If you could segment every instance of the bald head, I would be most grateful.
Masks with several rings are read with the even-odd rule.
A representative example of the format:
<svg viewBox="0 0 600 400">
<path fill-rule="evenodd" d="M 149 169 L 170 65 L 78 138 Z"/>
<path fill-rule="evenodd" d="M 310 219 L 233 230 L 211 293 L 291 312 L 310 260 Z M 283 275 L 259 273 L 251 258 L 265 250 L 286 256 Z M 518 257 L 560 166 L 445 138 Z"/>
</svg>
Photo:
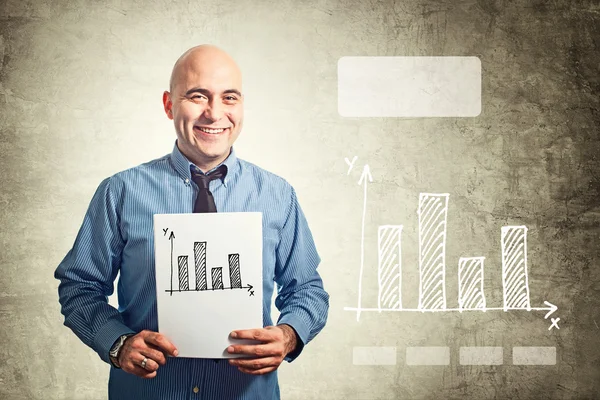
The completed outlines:
<svg viewBox="0 0 600 400">
<path fill-rule="evenodd" d="M 177 137 L 177 146 L 187 159 L 204 171 L 208 171 L 226 159 L 230 153 L 233 144 L 239 135 L 242 128 L 244 114 L 241 71 L 232 58 L 222 50 L 212 45 L 201 45 L 189 49 L 175 62 L 170 81 L 170 90 L 163 93 L 163 106 L 167 117 L 173 121 Z"/>
<path fill-rule="evenodd" d="M 191 48 L 181 55 L 174 65 L 170 79 L 169 90 L 172 94 L 176 89 L 177 85 L 189 79 L 188 75 L 195 75 L 219 72 L 223 74 L 230 74 L 235 81 L 239 80 L 240 92 L 241 90 L 241 72 L 238 66 L 231 56 L 221 49 L 213 45 L 204 44 L 197 46 Z"/>
</svg>

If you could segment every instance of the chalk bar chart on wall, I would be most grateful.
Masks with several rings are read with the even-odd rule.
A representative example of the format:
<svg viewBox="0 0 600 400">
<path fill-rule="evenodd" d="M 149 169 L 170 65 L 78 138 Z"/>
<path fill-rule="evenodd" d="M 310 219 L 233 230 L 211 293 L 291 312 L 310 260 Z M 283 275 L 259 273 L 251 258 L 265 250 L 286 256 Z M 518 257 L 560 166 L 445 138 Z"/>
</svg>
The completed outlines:
<svg viewBox="0 0 600 400">
<path fill-rule="evenodd" d="M 358 184 L 363 186 L 362 222 L 358 287 L 358 303 L 356 307 L 345 307 L 344 310 L 357 312 L 357 322 L 362 312 L 419 312 L 423 313 L 479 311 L 546 311 L 545 320 L 559 308 L 544 300 L 545 307 L 532 307 L 530 299 L 527 248 L 527 227 L 523 225 L 509 225 L 499 227 L 501 250 L 499 256 L 501 262 L 503 303 L 501 307 L 488 307 L 484 287 L 485 257 L 475 254 L 462 256 L 457 260 L 458 308 L 448 308 L 446 296 L 446 285 L 448 277 L 446 271 L 447 222 L 450 199 L 450 193 L 420 193 L 418 200 L 418 256 L 419 272 L 418 303 L 416 308 L 406 308 L 402 296 L 402 239 L 403 225 L 378 225 L 377 245 L 378 253 L 377 276 L 378 283 L 377 307 L 363 307 L 362 302 L 362 281 L 365 270 L 365 224 L 367 208 L 367 187 L 373 180 L 369 166 L 365 164 Z M 410 366 L 450 366 L 451 350 L 449 346 L 408 346 L 405 351 L 405 363 Z M 496 346 L 460 346 L 459 365 L 502 365 L 504 361 L 504 348 Z M 398 357 L 396 346 L 355 346 L 353 350 L 353 365 L 396 365 Z M 557 357 L 555 347 L 531 346 L 513 348 L 513 365 L 555 365 Z M 349 175 L 356 161 L 356 156 L 351 160 L 345 158 Z M 547 330 L 558 329 L 559 317 L 551 319 L 552 324 Z"/>
<path fill-rule="evenodd" d="M 420 193 L 418 201 L 419 287 L 418 303 L 416 308 L 405 308 L 401 293 L 402 277 L 402 233 L 403 225 L 383 225 L 378 227 L 378 307 L 362 307 L 362 280 L 365 267 L 364 254 L 365 218 L 367 203 L 367 187 L 372 178 L 369 167 L 365 165 L 358 183 L 364 188 L 361 240 L 361 254 L 358 287 L 358 303 L 356 307 L 344 307 L 345 311 L 355 311 L 359 321 L 361 312 L 418 312 L 481 311 L 546 311 L 545 320 L 559 308 L 553 304 L 544 300 L 545 307 L 532 307 L 530 300 L 527 249 L 527 227 L 523 225 L 511 225 L 499 227 L 501 246 L 500 256 L 502 269 L 503 307 L 487 307 L 483 284 L 485 257 L 475 254 L 459 258 L 458 262 L 458 307 L 449 309 L 446 299 L 446 266 L 447 220 L 450 197 L 450 193 Z M 346 158 L 346 162 L 350 167 L 348 174 L 356 159 L 351 162 Z"/>
</svg>

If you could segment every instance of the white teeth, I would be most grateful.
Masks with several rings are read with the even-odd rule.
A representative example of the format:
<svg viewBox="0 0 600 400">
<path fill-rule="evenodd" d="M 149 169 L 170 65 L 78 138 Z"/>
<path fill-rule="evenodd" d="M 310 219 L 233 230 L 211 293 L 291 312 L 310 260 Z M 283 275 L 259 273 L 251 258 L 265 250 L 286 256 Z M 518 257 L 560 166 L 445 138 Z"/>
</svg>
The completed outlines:
<svg viewBox="0 0 600 400">
<path fill-rule="evenodd" d="M 197 128 L 206 133 L 213 134 L 215 134 L 220 133 L 224 131 L 224 129 L 210 129 L 199 127 Z"/>
</svg>

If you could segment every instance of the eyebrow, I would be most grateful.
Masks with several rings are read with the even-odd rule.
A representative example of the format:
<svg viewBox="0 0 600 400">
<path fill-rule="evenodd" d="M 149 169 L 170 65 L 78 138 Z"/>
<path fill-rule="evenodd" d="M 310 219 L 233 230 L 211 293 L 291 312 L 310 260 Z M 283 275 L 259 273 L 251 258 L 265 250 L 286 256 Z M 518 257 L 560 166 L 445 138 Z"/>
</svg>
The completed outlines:
<svg viewBox="0 0 600 400">
<path fill-rule="evenodd" d="M 199 93 L 208 96 L 212 94 L 212 92 L 204 88 L 192 88 L 186 92 L 186 96 L 188 96 L 193 93 Z M 237 95 L 242 98 L 242 95 L 240 91 L 236 89 L 228 89 L 224 91 L 223 90 L 223 94 L 228 94 L 232 93 Z"/>
</svg>

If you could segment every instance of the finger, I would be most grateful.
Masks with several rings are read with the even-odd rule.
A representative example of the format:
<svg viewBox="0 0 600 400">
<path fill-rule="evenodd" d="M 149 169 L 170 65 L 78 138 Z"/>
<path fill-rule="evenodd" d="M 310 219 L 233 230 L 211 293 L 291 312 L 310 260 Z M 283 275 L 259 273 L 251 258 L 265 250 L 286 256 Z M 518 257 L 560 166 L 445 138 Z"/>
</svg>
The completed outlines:
<svg viewBox="0 0 600 400">
<path fill-rule="evenodd" d="M 258 357 L 279 356 L 283 354 L 283 346 L 279 346 L 273 343 L 268 344 L 252 345 L 230 345 L 227 349 L 228 352 L 232 354 L 239 354 L 250 355 Z"/>
<path fill-rule="evenodd" d="M 229 360 L 230 364 L 238 367 L 250 370 L 258 370 L 263 369 L 269 367 L 277 367 L 281 364 L 281 360 L 274 357 L 266 357 L 268 358 L 250 359 L 233 359 Z"/>
<path fill-rule="evenodd" d="M 143 378 L 150 379 L 155 377 L 157 373 L 157 371 L 149 371 L 137 365 L 132 365 L 132 367 L 129 371 L 125 371 L 136 375 Z"/>
<path fill-rule="evenodd" d="M 148 344 L 146 348 L 140 350 L 140 353 L 148 358 L 153 360 L 157 362 L 157 363 L 161 365 L 165 365 L 166 363 L 166 359 L 167 355 L 161 350 L 156 347 L 156 346 L 149 344 Z"/>
<path fill-rule="evenodd" d="M 154 360 L 150 358 L 141 356 L 143 357 L 141 361 L 137 364 L 135 365 L 139 365 L 139 366 L 147 371 L 151 372 L 155 371 L 159 368 L 159 364 Z M 143 360 L 146 360 L 146 363 L 144 364 Z"/>
<path fill-rule="evenodd" d="M 155 346 L 159 348 L 160 350 L 165 352 L 170 355 L 175 356 L 178 354 L 177 348 L 163 335 L 157 332 L 149 332 L 144 338 L 146 342 Z"/>
<path fill-rule="evenodd" d="M 133 366 L 137 366 L 149 372 L 152 372 L 158 369 L 159 365 L 155 361 L 140 353 L 130 356 L 130 360 Z"/>
<path fill-rule="evenodd" d="M 278 368 L 274 367 L 268 367 L 263 369 L 255 370 L 243 368 L 238 368 L 241 372 L 253 375 L 263 375 L 274 371 Z"/>
<path fill-rule="evenodd" d="M 230 337 L 236 339 L 247 339 L 261 341 L 265 342 L 269 342 L 274 340 L 276 336 L 274 332 L 264 329 L 250 329 L 248 330 L 237 330 L 231 332 Z"/>
<path fill-rule="evenodd" d="M 130 373 L 143 378 L 153 378 L 156 374 L 156 370 L 151 371 L 147 369 L 146 368 L 150 368 L 147 364 L 151 362 L 148 359 L 146 367 L 145 369 L 140 365 L 143 359 L 142 355 L 140 360 L 138 356 L 137 358 L 128 358 L 125 362 L 121 364 L 121 368 L 126 372 Z M 154 366 L 159 367 L 155 362 Z"/>
</svg>

